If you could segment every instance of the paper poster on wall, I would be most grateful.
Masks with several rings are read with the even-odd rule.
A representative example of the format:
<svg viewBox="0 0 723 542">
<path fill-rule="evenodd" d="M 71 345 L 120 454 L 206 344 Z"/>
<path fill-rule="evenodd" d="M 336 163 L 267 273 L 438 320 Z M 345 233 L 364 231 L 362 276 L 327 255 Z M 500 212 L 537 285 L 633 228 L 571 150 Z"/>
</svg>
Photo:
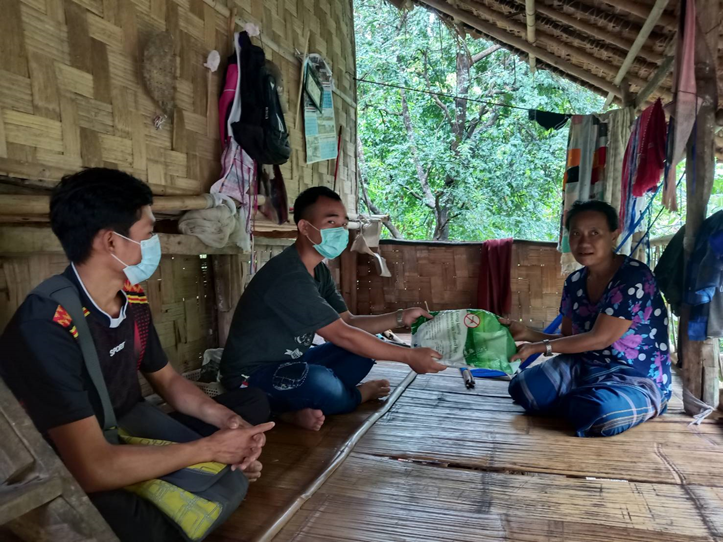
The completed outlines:
<svg viewBox="0 0 723 542">
<path fill-rule="evenodd" d="M 304 78 L 304 130 L 306 142 L 306 163 L 313 163 L 337 158 L 337 141 L 335 119 L 333 103 L 333 78 L 331 70 L 328 65 L 319 54 L 310 54 L 306 60 L 302 71 Z M 321 83 L 321 94 L 320 99 L 316 94 L 318 87 L 317 83 Z"/>
</svg>

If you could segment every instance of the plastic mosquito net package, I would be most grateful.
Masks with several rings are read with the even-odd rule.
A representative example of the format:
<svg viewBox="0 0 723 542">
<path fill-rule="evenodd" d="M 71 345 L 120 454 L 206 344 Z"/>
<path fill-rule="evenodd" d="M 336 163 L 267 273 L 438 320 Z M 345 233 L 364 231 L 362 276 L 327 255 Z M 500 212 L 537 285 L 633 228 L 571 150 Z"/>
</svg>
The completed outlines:
<svg viewBox="0 0 723 542">
<path fill-rule="evenodd" d="M 412 324 L 412 339 L 414 347 L 427 347 L 436 350 L 444 357 L 439 362 L 452 367 L 470 367 L 502 372 L 509 375 L 514 374 L 520 364 L 519 362 L 510 363 L 509 359 L 516 351 L 515 343 L 508 329 L 499 323 L 495 315 L 487 311 L 476 309 L 432 311 L 434 317 L 431 321 L 421 317 Z"/>
</svg>

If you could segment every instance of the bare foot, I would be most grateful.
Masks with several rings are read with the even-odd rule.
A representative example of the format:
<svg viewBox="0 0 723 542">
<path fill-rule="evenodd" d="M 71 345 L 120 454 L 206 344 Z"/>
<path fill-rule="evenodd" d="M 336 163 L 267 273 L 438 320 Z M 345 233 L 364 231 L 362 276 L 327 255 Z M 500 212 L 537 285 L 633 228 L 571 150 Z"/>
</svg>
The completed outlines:
<svg viewBox="0 0 723 542">
<path fill-rule="evenodd" d="M 306 429 L 314 431 L 319 431 L 325 421 L 325 417 L 321 410 L 315 409 L 307 408 L 298 411 L 285 413 L 280 416 L 281 419 L 286 422 L 300 427 Z"/>
<path fill-rule="evenodd" d="M 390 384 L 388 380 L 373 380 L 361 384 L 357 386 L 361 394 L 361 402 L 363 403 L 372 400 L 380 399 L 380 398 L 388 396 L 390 393 Z"/>
<path fill-rule="evenodd" d="M 243 472 L 247 478 L 249 482 L 254 482 L 258 480 L 261 476 L 262 466 L 261 462 L 255 461 L 249 465 Z"/>
</svg>

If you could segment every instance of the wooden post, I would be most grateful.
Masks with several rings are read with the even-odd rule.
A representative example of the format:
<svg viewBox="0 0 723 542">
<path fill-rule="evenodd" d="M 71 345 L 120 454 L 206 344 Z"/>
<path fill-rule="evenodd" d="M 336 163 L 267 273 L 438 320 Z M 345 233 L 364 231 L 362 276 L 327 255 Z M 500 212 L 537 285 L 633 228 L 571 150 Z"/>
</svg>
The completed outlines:
<svg viewBox="0 0 723 542">
<path fill-rule="evenodd" d="M 698 97 L 703 100 L 697 118 L 697 125 L 688 144 L 687 165 L 687 202 L 686 229 L 684 243 L 686 262 L 690 259 L 695 243 L 696 235 L 704 219 L 715 175 L 715 137 L 717 101 L 717 51 L 719 7 L 718 0 L 698 0 L 696 4 L 697 12 L 697 27 L 695 49 L 695 73 Z M 710 339 L 703 341 L 690 341 L 687 331 L 688 314 L 684 313 L 681 323 L 681 329 L 684 384 L 694 396 L 715 408 L 719 401 L 718 359 L 719 355 L 718 339 Z"/>
<path fill-rule="evenodd" d="M 349 310 L 353 314 L 357 314 L 357 253 L 349 250 L 353 243 L 354 239 L 358 233 L 354 231 L 350 231 L 350 241 L 349 248 L 342 253 L 341 258 L 341 293 L 346 303 Z"/>
<path fill-rule="evenodd" d="M 246 270 L 243 264 L 243 258 L 248 256 L 232 255 L 219 255 L 212 257 L 216 298 L 216 307 L 218 315 L 218 327 L 219 347 L 225 347 L 236 306 L 243 292 Z"/>
</svg>

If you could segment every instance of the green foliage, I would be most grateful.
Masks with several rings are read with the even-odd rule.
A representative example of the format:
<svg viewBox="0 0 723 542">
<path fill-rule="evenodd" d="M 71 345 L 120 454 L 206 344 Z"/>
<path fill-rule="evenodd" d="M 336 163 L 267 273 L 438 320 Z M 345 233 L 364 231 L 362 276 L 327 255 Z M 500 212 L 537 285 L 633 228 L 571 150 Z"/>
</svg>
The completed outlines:
<svg viewBox="0 0 723 542">
<path fill-rule="evenodd" d="M 558 233 L 562 183 L 568 130 L 546 131 L 528 117 L 527 108 L 561 112 L 590 113 L 600 110 L 604 99 L 543 69 L 531 74 L 527 63 L 501 48 L 469 68 L 468 98 L 515 106 L 519 109 L 440 97 L 438 104 L 431 95 L 409 91 L 405 92 L 413 134 L 409 134 L 402 116 L 402 92 L 398 89 L 362 82 L 358 83 L 359 134 L 364 152 L 360 170 L 372 204 L 389 215 L 405 239 L 432 239 L 436 223 L 435 211 L 426 204 L 418 170 L 427 174 L 429 188 L 450 215 L 448 236 L 456 240 L 481 240 L 506 237 L 537 240 L 555 240 Z M 356 0 L 355 5 L 358 78 L 452 95 L 464 88 L 465 70 L 459 71 L 458 52 L 468 50 L 472 57 L 494 44 L 467 37 L 461 38 L 434 14 L 420 7 L 403 14 L 383 0 Z M 459 137 L 455 125 L 467 132 L 476 120 L 480 122 L 470 137 Z M 459 122 L 459 115 L 466 115 L 465 122 Z M 420 168 L 414 162 L 415 151 Z"/>
</svg>

